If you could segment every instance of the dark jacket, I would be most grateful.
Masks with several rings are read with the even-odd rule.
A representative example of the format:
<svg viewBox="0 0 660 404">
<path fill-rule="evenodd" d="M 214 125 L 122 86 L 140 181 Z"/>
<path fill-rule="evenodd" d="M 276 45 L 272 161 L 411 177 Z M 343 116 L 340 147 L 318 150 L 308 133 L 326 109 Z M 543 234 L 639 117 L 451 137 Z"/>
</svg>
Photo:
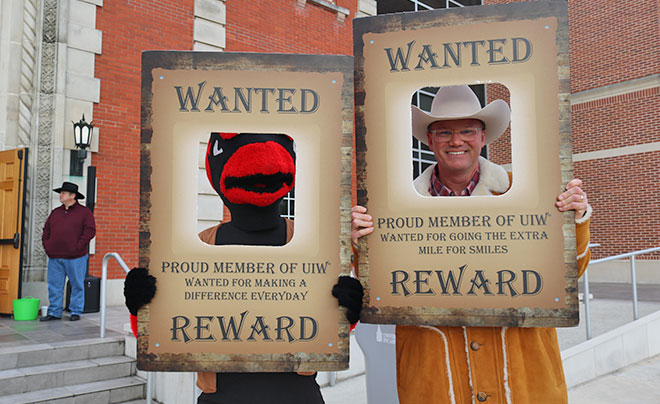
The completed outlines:
<svg viewBox="0 0 660 404">
<path fill-rule="evenodd" d="M 76 203 L 67 209 L 62 205 L 52 211 L 44 226 L 42 238 L 42 242 L 47 255 L 51 258 L 60 258 L 71 259 L 83 256 L 88 253 L 88 246 L 91 239 L 95 236 L 96 232 L 95 220 L 92 213 L 87 207 L 83 206 L 76 202 Z"/>
</svg>

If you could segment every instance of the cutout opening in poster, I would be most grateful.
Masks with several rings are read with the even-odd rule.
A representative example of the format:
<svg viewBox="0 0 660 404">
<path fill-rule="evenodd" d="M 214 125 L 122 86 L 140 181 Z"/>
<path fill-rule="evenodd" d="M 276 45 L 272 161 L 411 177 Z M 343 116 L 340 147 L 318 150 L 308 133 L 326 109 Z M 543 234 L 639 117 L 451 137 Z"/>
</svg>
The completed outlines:
<svg viewBox="0 0 660 404">
<path fill-rule="evenodd" d="M 442 96 L 442 88 L 446 95 L 452 86 L 441 84 L 419 88 L 413 93 L 411 101 L 412 164 L 414 181 L 421 176 L 425 184 L 430 182 L 434 194 L 458 196 L 469 196 L 471 189 L 453 189 L 442 178 L 441 173 L 464 168 L 473 165 L 475 158 L 479 156 L 505 166 L 511 173 L 511 141 L 509 125 L 510 108 L 507 103 L 510 98 L 508 89 L 505 85 L 497 83 L 485 84 L 472 84 L 468 86 L 473 93 L 464 101 L 472 107 L 473 116 L 457 119 L 445 107 L 449 95 Z M 495 98 L 491 100 L 498 103 L 486 102 L 486 92 L 492 88 Z M 474 184 L 478 183 L 480 171 L 478 165 L 473 168 L 474 174 Z M 492 113 L 493 106 L 506 112 L 505 118 Z M 427 194 L 414 186 L 418 195 Z"/>
<path fill-rule="evenodd" d="M 283 133 L 242 132 L 231 131 L 227 132 L 213 132 L 204 139 L 200 139 L 200 178 L 198 182 L 198 204 L 197 221 L 200 240 L 209 244 L 205 234 L 218 227 L 223 222 L 240 218 L 223 217 L 223 207 L 245 211 L 252 220 L 256 220 L 260 217 L 273 221 L 273 226 L 284 223 L 284 227 L 293 229 L 295 208 L 296 146 L 293 137 Z M 289 244 L 285 232 L 281 232 L 282 245 Z M 247 240 L 245 245 L 258 245 L 258 240 Z M 216 243 L 213 245 L 228 245 L 225 243 Z"/>
</svg>

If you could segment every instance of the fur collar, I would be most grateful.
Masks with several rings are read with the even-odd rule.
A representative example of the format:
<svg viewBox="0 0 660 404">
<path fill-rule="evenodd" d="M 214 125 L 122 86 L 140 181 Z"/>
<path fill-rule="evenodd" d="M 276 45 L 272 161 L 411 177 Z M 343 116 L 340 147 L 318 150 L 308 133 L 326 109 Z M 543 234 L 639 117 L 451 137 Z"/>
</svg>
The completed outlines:
<svg viewBox="0 0 660 404">
<path fill-rule="evenodd" d="M 507 191 L 509 187 L 509 177 L 507 171 L 502 167 L 480 156 L 479 158 L 480 172 L 480 178 L 478 184 L 471 195 L 491 195 L 494 193 L 503 193 Z M 414 181 L 414 186 L 418 193 L 424 196 L 430 196 L 428 189 L 432 172 L 435 165 L 431 165 Z"/>
</svg>

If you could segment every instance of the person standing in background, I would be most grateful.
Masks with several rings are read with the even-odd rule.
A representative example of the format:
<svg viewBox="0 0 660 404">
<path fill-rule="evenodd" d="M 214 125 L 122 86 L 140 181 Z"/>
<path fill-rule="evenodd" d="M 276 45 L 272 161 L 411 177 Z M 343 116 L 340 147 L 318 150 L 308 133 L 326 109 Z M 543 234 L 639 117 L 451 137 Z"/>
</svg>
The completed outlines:
<svg viewBox="0 0 660 404">
<path fill-rule="evenodd" d="M 96 235 L 96 227 L 94 218 L 90 209 L 77 202 L 85 198 L 78 190 L 78 186 L 70 182 L 64 182 L 60 188 L 53 190 L 59 194 L 59 198 L 62 205 L 51 212 L 44 226 L 42 238 L 42 244 L 49 258 L 47 279 L 48 285 L 49 302 L 48 313 L 39 321 L 61 320 L 65 276 L 69 278 L 71 284 L 70 311 L 71 309 L 70 321 L 79 321 L 84 305 L 84 281 L 86 274 L 88 258 L 88 247 L 91 240 Z"/>
</svg>

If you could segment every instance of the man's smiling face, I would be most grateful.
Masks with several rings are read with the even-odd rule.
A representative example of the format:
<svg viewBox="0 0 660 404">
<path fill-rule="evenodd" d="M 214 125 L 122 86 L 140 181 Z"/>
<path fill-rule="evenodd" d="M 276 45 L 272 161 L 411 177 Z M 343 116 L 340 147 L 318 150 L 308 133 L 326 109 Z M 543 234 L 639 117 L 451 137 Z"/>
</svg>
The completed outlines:
<svg viewBox="0 0 660 404">
<path fill-rule="evenodd" d="M 461 178 L 474 173 L 478 166 L 478 158 L 485 143 L 486 130 L 482 121 L 474 119 L 459 119 L 455 120 L 436 121 L 431 124 L 427 133 L 429 147 L 433 152 L 438 162 L 439 173 L 441 177 Z"/>
</svg>

